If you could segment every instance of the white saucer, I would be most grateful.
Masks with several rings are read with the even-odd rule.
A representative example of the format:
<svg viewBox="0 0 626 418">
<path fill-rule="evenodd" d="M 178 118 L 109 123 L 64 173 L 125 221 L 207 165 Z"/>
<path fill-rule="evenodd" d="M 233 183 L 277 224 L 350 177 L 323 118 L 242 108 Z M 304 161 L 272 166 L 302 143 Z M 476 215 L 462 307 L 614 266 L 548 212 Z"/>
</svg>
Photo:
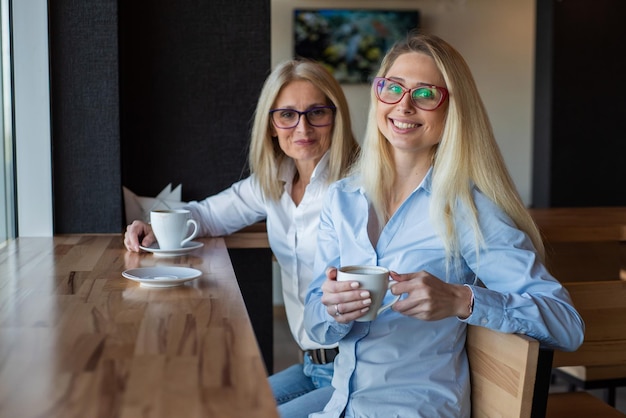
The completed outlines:
<svg viewBox="0 0 626 418">
<path fill-rule="evenodd" d="M 202 275 L 202 271 L 195 269 L 186 267 L 166 266 L 160 267 L 150 267 L 129 269 L 122 272 L 122 276 L 139 283 L 141 287 L 162 288 L 179 286 L 186 282 L 194 279 Z M 168 279 L 153 279 L 158 276 L 176 276 Z"/>
<path fill-rule="evenodd" d="M 202 242 L 191 241 L 186 243 L 182 248 L 170 250 L 160 250 L 158 243 L 154 243 L 149 247 L 140 246 L 141 249 L 145 251 L 152 252 L 155 256 L 166 257 L 170 257 L 183 255 L 189 253 L 194 250 L 200 248 L 204 245 Z"/>
</svg>

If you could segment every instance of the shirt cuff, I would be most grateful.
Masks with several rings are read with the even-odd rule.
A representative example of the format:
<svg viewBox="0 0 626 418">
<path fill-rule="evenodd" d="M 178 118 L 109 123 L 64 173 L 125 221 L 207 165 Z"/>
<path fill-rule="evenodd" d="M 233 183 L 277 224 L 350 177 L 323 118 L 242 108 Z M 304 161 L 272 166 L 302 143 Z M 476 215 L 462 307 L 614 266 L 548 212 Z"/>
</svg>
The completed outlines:
<svg viewBox="0 0 626 418">
<path fill-rule="evenodd" d="M 469 310 L 470 314 L 465 318 L 456 317 L 461 321 L 466 323 L 472 315 L 474 310 L 474 292 L 472 286 L 468 285 L 469 284 L 463 284 L 470 289 L 471 293 L 471 298 L 469 306 Z"/>
</svg>

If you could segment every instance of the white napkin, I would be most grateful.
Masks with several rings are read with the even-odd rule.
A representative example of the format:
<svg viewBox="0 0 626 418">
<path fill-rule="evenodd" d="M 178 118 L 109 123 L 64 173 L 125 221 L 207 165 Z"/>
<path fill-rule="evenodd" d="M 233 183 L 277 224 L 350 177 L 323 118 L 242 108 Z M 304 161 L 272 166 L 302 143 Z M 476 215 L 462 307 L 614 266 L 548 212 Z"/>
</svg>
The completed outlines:
<svg viewBox="0 0 626 418">
<path fill-rule="evenodd" d="M 150 211 L 160 209 L 178 209 L 188 203 L 181 201 L 182 185 L 178 185 L 173 191 L 171 182 L 154 198 L 148 197 L 138 196 L 129 189 L 123 186 L 123 193 L 125 208 L 126 223 L 130 223 L 134 220 L 141 220 L 145 222 L 150 222 Z"/>
</svg>

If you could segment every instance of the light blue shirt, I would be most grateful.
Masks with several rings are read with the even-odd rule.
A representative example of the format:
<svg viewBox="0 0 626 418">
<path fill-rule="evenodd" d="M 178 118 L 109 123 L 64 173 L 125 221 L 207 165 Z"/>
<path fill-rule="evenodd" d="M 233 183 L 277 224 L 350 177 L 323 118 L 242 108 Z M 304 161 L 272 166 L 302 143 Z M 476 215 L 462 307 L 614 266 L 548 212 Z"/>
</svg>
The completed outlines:
<svg viewBox="0 0 626 418">
<path fill-rule="evenodd" d="M 345 407 L 347 417 L 361 418 L 466 417 L 471 416 L 469 370 L 465 349 L 466 327 L 468 323 L 508 333 L 523 333 L 538 339 L 544 346 L 573 351 L 582 343 L 584 331 L 582 319 L 572 306 L 568 293 L 547 271 L 537 258 L 531 241 L 492 201 L 475 189 L 473 193 L 485 246 L 476 254 L 474 231 L 468 223 L 457 223 L 462 258 L 459 269 L 450 268 L 447 280 L 443 243 L 434 228 L 429 215 L 431 195 L 430 171 L 423 182 L 402 204 L 383 229 L 375 248 L 371 244 L 367 230 L 369 202 L 354 178 L 343 179 L 331 186 L 321 213 L 318 247 L 314 269 L 316 276 L 308 291 L 305 309 L 305 326 L 312 339 L 324 344 L 339 342 L 340 355 L 335 359 L 334 394 L 324 410 L 310 417 L 339 417 Z M 387 309 L 372 322 L 337 323 L 321 302 L 326 266 L 365 264 L 384 266 L 401 274 L 424 270 L 449 283 L 470 285 L 475 297 L 473 314 L 464 321 L 454 317 L 436 321 L 422 321 Z M 486 287 L 475 285 L 475 277 L 479 277 Z M 383 303 L 388 303 L 393 296 L 389 291 Z"/>
</svg>

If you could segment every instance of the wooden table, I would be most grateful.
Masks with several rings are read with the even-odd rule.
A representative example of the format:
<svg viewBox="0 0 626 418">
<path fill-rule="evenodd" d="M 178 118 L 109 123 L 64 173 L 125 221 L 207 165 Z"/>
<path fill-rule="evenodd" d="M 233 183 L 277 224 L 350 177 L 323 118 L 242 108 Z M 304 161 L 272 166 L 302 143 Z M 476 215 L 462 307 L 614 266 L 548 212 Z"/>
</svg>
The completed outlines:
<svg viewBox="0 0 626 418">
<path fill-rule="evenodd" d="M 205 246 L 188 255 L 169 258 L 157 258 L 150 254 L 129 253 L 124 249 L 120 235 L 70 235 L 51 238 L 19 238 L 0 248 L 0 417 L 52 417 L 128 417 L 278 417 L 259 351 L 223 239 L 201 239 Z M 128 267 L 174 265 L 193 267 L 202 271 L 202 276 L 179 287 L 163 289 L 144 288 L 120 275 Z"/>
<path fill-rule="evenodd" d="M 613 280 L 621 277 L 626 280 L 626 207 L 580 207 L 578 208 L 559 208 L 529 209 L 530 213 L 537 224 L 543 236 L 546 247 L 547 264 L 557 278 L 562 281 L 576 281 Z"/>
</svg>

